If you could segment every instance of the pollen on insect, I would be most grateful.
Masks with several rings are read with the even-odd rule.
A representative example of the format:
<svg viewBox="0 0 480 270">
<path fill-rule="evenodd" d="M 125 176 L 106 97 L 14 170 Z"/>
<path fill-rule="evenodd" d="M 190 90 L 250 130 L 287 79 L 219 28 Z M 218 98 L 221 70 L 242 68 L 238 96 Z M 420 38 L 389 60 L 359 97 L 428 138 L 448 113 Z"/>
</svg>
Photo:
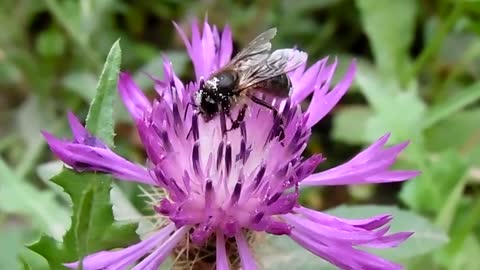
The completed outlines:
<svg viewBox="0 0 480 270">
<path fill-rule="evenodd" d="M 200 90 L 194 93 L 194 99 L 195 105 L 200 106 L 201 104 L 202 97 L 203 93 L 203 90 Z"/>
<path fill-rule="evenodd" d="M 214 90 L 218 90 L 218 85 L 219 79 L 216 77 L 214 77 L 210 79 L 206 81 L 205 82 L 205 86 L 210 89 Z"/>
</svg>

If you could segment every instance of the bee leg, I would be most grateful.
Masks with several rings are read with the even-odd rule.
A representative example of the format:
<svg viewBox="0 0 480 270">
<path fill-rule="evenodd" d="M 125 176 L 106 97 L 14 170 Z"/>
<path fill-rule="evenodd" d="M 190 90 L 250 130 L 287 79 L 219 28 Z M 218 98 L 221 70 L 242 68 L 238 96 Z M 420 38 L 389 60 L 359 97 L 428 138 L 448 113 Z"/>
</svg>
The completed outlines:
<svg viewBox="0 0 480 270">
<path fill-rule="evenodd" d="M 231 126 L 227 131 L 230 131 L 239 128 L 245 117 L 247 108 L 248 108 L 247 104 L 244 104 L 238 114 L 236 120 L 233 120 L 229 113 L 228 115 L 232 121 Z"/>
<path fill-rule="evenodd" d="M 277 109 L 270 104 L 259 98 L 253 95 L 247 95 L 253 102 L 270 110 L 271 110 L 273 115 L 274 121 L 279 121 L 279 125 L 280 129 L 277 135 L 278 135 L 280 141 L 282 141 L 285 137 L 284 125 L 282 117 L 279 114 Z"/>
</svg>

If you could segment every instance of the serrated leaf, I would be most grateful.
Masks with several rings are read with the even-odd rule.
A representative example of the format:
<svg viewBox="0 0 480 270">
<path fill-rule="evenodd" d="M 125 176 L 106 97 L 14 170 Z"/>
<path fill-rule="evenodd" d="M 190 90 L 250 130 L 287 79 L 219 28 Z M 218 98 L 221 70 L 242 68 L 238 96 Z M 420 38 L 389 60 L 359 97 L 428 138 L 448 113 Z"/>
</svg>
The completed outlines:
<svg viewBox="0 0 480 270">
<path fill-rule="evenodd" d="M 394 218 L 391 224 L 391 232 L 410 231 L 415 233 L 410 238 L 399 246 L 394 248 L 378 250 L 368 249 L 369 252 L 375 253 L 385 258 L 395 261 L 403 261 L 418 256 L 426 254 L 441 247 L 448 242 L 448 236 L 425 218 L 413 212 L 399 209 L 398 207 L 392 206 L 364 205 L 362 206 L 342 206 L 326 211 L 330 214 L 345 218 L 364 218 L 386 213 L 391 214 Z"/>
<path fill-rule="evenodd" d="M 52 181 L 62 187 L 71 197 L 73 204 L 72 226 L 65 236 L 62 243 L 56 242 L 51 237 L 42 237 L 42 239 L 29 248 L 45 257 L 48 261 L 52 269 L 65 269 L 62 265 L 63 263 L 75 261 L 90 253 L 101 250 L 110 249 L 132 243 L 138 239 L 135 231 L 137 224 L 127 224 L 121 225 L 114 222 L 113 214 L 109 196 L 110 190 L 110 178 L 104 175 L 91 173 L 76 173 L 70 170 L 65 169 L 62 173 L 54 177 Z"/>
<path fill-rule="evenodd" d="M 0 159 L 0 177 L 2 184 L 0 187 L 0 210 L 8 213 L 12 213 L 24 215 L 30 218 L 32 223 L 48 235 L 60 240 L 69 226 L 68 211 L 57 202 L 53 192 L 46 190 L 40 190 L 12 172 L 2 159 Z"/>
<path fill-rule="evenodd" d="M 113 101 L 116 90 L 121 61 L 121 50 L 118 39 L 113 45 L 108 55 L 96 89 L 96 95 L 90 105 L 90 106 L 86 121 L 86 126 L 89 131 L 96 136 L 104 141 L 108 146 L 113 146 L 113 136 L 114 132 L 113 117 Z"/>
<path fill-rule="evenodd" d="M 376 62 L 383 74 L 387 75 L 391 78 L 401 78 L 408 72 L 409 66 L 409 56 L 408 51 L 413 41 L 418 2 L 415 0 L 394 0 L 388 1 L 366 0 L 356 0 L 356 4 L 360 12 L 363 27 L 369 39 Z"/>
<path fill-rule="evenodd" d="M 138 221 L 138 227 L 136 231 L 137 235 L 141 238 L 145 236 L 155 228 L 155 224 L 148 219 L 142 218 L 143 216 L 134 206 L 128 199 L 118 185 L 114 184 L 111 190 L 110 195 L 111 202 L 114 216 L 115 220 L 123 223 L 127 222 Z"/>
<path fill-rule="evenodd" d="M 52 269 L 65 269 L 63 263 L 76 261 L 93 252 L 120 247 L 130 244 L 138 239 L 135 233 L 136 224 L 117 224 L 114 219 L 110 199 L 111 177 L 105 174 L 89 173 L 76 173 L 65 168 L 60 174 L 54 177 L 52 181 L 60 186 L 70 195 L 73 205 L 72 225 L 64 238 L 62 243 L 56 242 L 50 237 L 43 237 L 29 248 L 40 254 L 47 259 Z M 114 126 L 113 115 L 113 97 L 115 92 L 120 64 L 120 48 L 118 40 L 112 47 L 108 56 L 97 87 L 96 95 L 90 106 L 86 124 L 88 130 L 113 147 L 113 130 Z"/>
</svg>

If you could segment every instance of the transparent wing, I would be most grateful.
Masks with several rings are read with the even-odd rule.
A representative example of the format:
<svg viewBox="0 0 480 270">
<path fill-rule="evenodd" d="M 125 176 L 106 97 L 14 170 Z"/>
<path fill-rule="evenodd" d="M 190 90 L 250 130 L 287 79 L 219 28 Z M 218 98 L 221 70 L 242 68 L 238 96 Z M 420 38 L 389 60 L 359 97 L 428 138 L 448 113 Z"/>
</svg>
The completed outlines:
<svg viewBox="0 0 480 270">
<path fill-rule="evenodd" d="M 307 53 L 293 49 L 279 49 L 270 54 L 262 61 L 245 69 L 240 75 L 239 82 L 240 87 L 239 91 L 250 87 L 255 84 L 288 72 L 296 68 L 301 65 L 307 60 Z"/>
<path fill-rule="evenodd" d="M 270 41 L 275 37 L 277 31 L 276 28 L 272 28 L 264 32 L 259 35 L 253 40 L 242 50 L 233 58 L 227 66 L 231 68 L 240 72 L 248 69 L 253 66 L 256 66 L 260 63 L 266 60 L 270 56 L 271 45 Z"/>
</svg>

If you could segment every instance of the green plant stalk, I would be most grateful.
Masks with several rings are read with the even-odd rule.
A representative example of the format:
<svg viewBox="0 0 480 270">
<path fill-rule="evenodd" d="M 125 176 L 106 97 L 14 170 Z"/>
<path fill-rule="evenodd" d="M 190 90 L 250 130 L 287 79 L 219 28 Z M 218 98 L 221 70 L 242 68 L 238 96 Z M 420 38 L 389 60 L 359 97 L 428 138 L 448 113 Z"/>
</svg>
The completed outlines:
<svg viewBox="0 0 480 270">
<path fill-rule="evenodd" d="M 459 62 L 453 67 L 451 71 L 447 76 L 447 77 L 443 82 L 440 88 L 440 89 L 443 93 L 446 89 L 457 77 L 473 59 L 479 55 L 480 55 L 480 44 L 478 43 L 474 43 L 469 47 L 463 55 Z"/>
<path fill-rule="evenodd" d="M 411 70 L 411 71 L 407 77 L 410 81 L 417 76 L 420 71 L 431 59 L 431 57 L 435 55 L 441 47 L 443 41 L 458 19 L 462 14 L 463 7 L 462 5 L 462 1 L 456 1 L 453 10 L 432 39 L 432 40 L 428 45 L 421 53 L 415 62 Z"/>
<path fill-rule="evenodd" d="M 480 219 L 480 197 L 478 197 L 472 204 L 470 212 L 466 215 L 467 217 L 465 221 L 458 226 L 460 227 L 457 232 L 452 238 L 448 247 L 449 250 L 456 252 L 460 250 L 463 245 L 465 241 L 474 229 Z"/>
<path fill-rule="evenodd" d="M 417 165 L 417 169 L 427 176 L 423 179 L 428 182 L 427 187 L 428 191 L 432 194 L 433 201 L 437 202 L 441 200 L 441 195 L 436 192 L 435 187 L 436 183 L 428 173 L 429 171 L 429 166 L 427 163 L 427 158 L 426 154 L 427 152 L 425 148 L 425 142 L 424 144 L 425 139 L 423 135 L 419 135 L 417 139 L 419 143 L 409 145 L 411 156 L 410 160 Z"/>
<path fill-rule="evenodd" d="M 438 213 L 435 219 L 435 224 L 437 225 L 446 231 L 450 231 L 451 226 L 453 223 L 459 203 L 460 203 L 464 189 L 467 183 L 468 177 L 468 170 L 461 178 L 461 180 L 457 183 L 455 187 L 450 193 L 445 203 L 442 208 Z"/>
</svg>

